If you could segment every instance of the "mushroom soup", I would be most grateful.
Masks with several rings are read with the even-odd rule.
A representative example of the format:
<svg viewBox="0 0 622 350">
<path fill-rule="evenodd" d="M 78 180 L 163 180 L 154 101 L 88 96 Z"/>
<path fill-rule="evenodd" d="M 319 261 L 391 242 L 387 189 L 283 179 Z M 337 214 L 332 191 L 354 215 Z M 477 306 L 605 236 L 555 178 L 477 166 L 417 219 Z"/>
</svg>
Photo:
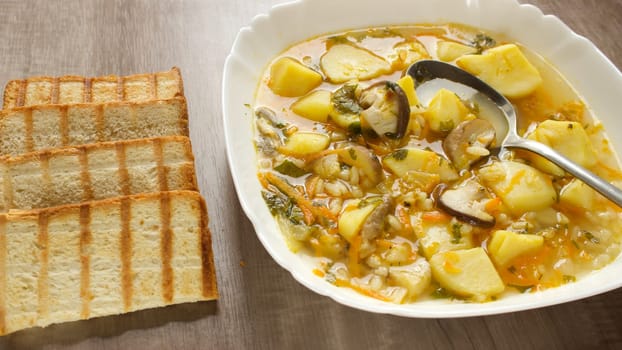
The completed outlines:
<svg viewBox="0 0 622 350">
<path fill-rule="evenodd" d="M 565 284 L 612 261 L 619 254 L 622 225 L 619 208 L 550 162 L 531 154 L 513 151 L 500 159 L 496 151 L 500 137 L 486 108 L 447 89 L 436 90 L 428 99 L 417 95 L 413 80 L 403 72 L 419 59 L 434 59 L 453 63 L 482 79 L 509 98 L 517 109 L 520 134 L 546 144 L 616 185 L 622 180 L 617 161 L 600 124 L 564 79 L 545 61 L 517 43 L 462 25 L 374 28 L 317 37 L 290 47 L 269 64 L 259 85 L 253 107 L 255 114 L 255 137 L 262 194 L 291 250 L 317 257 L 316 275 L 327 281 L 379 299 L 403 304 L 426 298 L 443 297 L 471 301 L 488 301 L 513 292 L 532 292 Z"/>
</svg>

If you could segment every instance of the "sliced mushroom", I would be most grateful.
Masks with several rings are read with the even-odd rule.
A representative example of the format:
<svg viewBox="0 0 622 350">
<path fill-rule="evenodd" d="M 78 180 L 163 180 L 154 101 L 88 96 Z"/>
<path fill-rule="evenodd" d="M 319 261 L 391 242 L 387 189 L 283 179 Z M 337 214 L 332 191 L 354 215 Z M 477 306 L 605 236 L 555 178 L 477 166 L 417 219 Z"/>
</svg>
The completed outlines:
<svg viewBox="0 0 622 350">
<path fill-rule="evenodd" d="M 379 205 L 378 203 L 375 208 L 366 219 L 361 228 L 361 234 L 362 240 L 359 255 L 360 258 L 365 258 L 375 251 L 375 245 L 374 241 L 383 231 L 385 218 L 389 212 L 390 206 L 389 198 L 385 196 L 382 199 L 378 198 L 375 200 L 382 201 Z"/>
<path fill-rule="evenodd" d="M 361 235 L 364 240 L 371 240 L 377 237 L 382 231 L 384 227 L 384 220 L 388 213 L 390 208 L 390 202 L 387 196 L 382 198 L 382 203 L 378 204 L 372 212 L 367 218 L 361 229 Z"/>
<path fill-rule="evenodd" d="M 348 145 L 337 150 L 337 153 L 341 162 L 357 168 L 361 170 L 368 180 L 367 186 L 362 187 L 374 187 L 383 180 L 384 174 L 379 160 L 370 150 L 362 146 L 354 144 L 348 144 Z"/>
<path fill-rule="evenodd" d="M 255 140 L 257 149 L 267 156 L 275 156 L 277 147 L 280 145 L 280 134 L 278 129 L 285 125 L 278 120 L 275 112 L 266 107 L 258 107 L 255 111 L 256 118 L 255 121 L 258 133 Z"/>
<path fill-rule="evenodd" d="M 285 125 L 286 124 L 281 121 L 280 121 L 273 110 L 267 107 L 262 106 L 255 109 L 255 114 L 258 118 L 262 118 L 269 122 L 272 126 L 279 129 L 284 127 Z"/>
<path fill-rule="evenodd" d="M 454 166 L 458 169 L 467 169 L 474 163 L 480 159 L 490 154 L 488 148 L 495 139 L 495 130 L 491 123 L 483 119 L 473 119 L 473 120 L 462 122 L 447 135 L 443 142 L 443 148 L 446 154 Z"/>
<path fill-rule="evenodd" d="M 394 139 L 401 139 L 405 134 L 407 129 L 410 116 L 410 108 L 408 100 L 405 93 L 396 83 L 387 81 L 381 81 L 370 86 L 362 92 L 359 99 L 359 103 L 363 110 L 360 114 L 361 122 L 361 127 L 368 126 L 373 132 L 379 136 Z"/>
<path fill-rule="evenodd" d="M 454 188 L 445 190 L 441 189 L 440 194 L 437 199 L 437 203 L 438 207 L 459 220 L 468 223 L 472 225 L 486 228 L 494 226 L 495 222 L 495 218 L 485 211 L 485 204 L 490 198 L 488 190 L 474 179 L 469 179 L 464 183 Z"/>
</svg>

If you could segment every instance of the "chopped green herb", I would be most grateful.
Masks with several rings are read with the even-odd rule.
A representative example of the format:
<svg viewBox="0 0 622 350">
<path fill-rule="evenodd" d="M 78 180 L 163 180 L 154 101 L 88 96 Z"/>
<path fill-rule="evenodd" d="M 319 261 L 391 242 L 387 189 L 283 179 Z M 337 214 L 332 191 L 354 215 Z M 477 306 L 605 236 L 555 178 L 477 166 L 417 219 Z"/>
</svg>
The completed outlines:
<svg viewBox="0 0 622 350">
<path fill-rule="evenodd" d="M 471 43 L 477 50 L 480 54 L 485 50 L 495 46 L 496 45 L 496 41 L 492 38 L 482 33 L 475 35 L 475 37 Z"/>
<path fill-rule="evenodd" d="M 573 129 L 573 124 L 571 123 L 569 123 L 567 127 L 569 128 L 567 129 Z"/>
<path fill-rule="evenodd" d="M 451 243 L 455 244 L 459 244 L 462 237 L 461 233 L 461 229 L 462 225 L 458 223 L 454 223 L 456 224 L 453 224 L 451 229 L 452 235 L 453 239 L 452 237 Z"/>
<path fill-rule="evenodd" d="M 272 215 L 276 215 L 284 211 L 286 206 L 285 200 L 279 196 L 271 192 L 267 191 L 262 191 L 262 196 L 268 207 Z"/>
<path fill-rule="evenodd" d="M 584 234 L 587 239 L 593 243 L 596 244 L 600 243 L 600 240 L 591 233 L 592 232 L 587 231 L 583 231 Z"/>
<path fill-rule="evenodd" d="M 452 296 L 447 290 L 441 287 L 437 288 L 431 293 L 432 298 L 441 299 L 451 298 Z"/>
<path fill-rule="evenodd" d="M 336 111 L 340 113 L 347 114 L 359 114 L 362 110 L 361 106 L 357 102 L 356 92 L 357 84 L 345 84 L 334 92 L 331 97 L 331 102 Z"/>
<path fill-rule="evenodd" d="M 563 279 L 564 283 L 574 282 L 576 281 L 576 277 L 571 275 L 563 275 Z"/>
<path fill-rule="evenodd" d="M 380 197 L 376 196 L 372 197 L 368 197 L 364 199 L 359 202 L 357 207 L 360 208 L 376 203 L 382 200 Z"/>
<path fill-rule="evenodd" d="M 408 150 L 406 149 L 399 149 L 391 154 L 391 158 L 392 157 L 397 160 L 403 160 L 407 157 L 408 153 Z"/>
<path fill-rule="evenodd" d="M 516 272 L 516 270 L 515 265 L 514 267 L 513 265 L 509 267 L 508 266 L 507 271 L 513 274 L 517 273 Z"/>
<path fill-rule="evenodd" d="M 274 167 L 274 171 L 275 170 L 282 174 L 293 177 L 299 177 L 304 175 L 308 173 L 306 170 L 302 169 L 295 164 L 289 160 L 284 160 L 282 163 Z"/>
<path fill-rule="evenodd" d="M 244 103 L 244 106 L 247 108 L 251 108 L 251 105 L 248 103 Z"/>
<path fill-rule="evenodd" d="M 577 250 L 580 250 L 580 248 L 578 244 L 575 240 L 571 240 L 572 243 Z"/>
<path fill-rule="evenodd" d="M 362 131 L 360 122 L 354 122 L 348 125 L 348 132 L 352 134 L 357 135 L 361 133 Z"/>
<path fill-rule="evenodd" d="M 356 160 L 357 158 L 357 156 L 355 150 L 352 148 L 351 147 L 348 151 L 349 155 L 352 160 Z"/>
<path fill-rule="evenodd" d="M 441 121 L 439 126 L 439 130 L 442 132 L 448 132 L 452 130 L 455 126 L 454 121 L 452 120 L 448 120 L 444 121 Z"/>
<path fill-rule="evenodd" d="M 266 191 L 262 191 L 262 196 L 268 207 L 272 215 L 282 215 L 293 223 L 296 224 L 301 224 L 304 219 L 304 215 L 302 211 L 293 201 L 288 198 L 280 196 L 272 192 Z"/>
<path fill-rule="evenodd" d="M 326 43 L 327 47 L 338 44 L 345 44 L 350 43 L 350 40 L 346 37 L 348 36 L 341 35 L 339 36 L 332 36 L 326 39 Z"/>
<path fill-rule="evenodd" d="M 332 284 L 335 284 L 337 279 L 336 278 L 334 274 L 330 273 L 326 273 L 325 278 L 326 281 Z"/>
</svg>

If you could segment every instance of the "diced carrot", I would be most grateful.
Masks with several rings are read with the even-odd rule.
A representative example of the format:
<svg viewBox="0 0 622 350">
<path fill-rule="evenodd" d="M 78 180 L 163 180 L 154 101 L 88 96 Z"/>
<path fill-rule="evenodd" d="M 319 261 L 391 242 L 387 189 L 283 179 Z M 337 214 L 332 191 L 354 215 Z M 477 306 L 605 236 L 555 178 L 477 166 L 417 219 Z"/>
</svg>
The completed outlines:
<svg viewBox="0 0 622 350">
<path fill-rule="evenodd" d="M 409 214 L 408 213 L 408 209 L 400 205 L 401 206 L 398 206 L 396 211 L 397 217 L 400 222 L 403 226 L 405 232 L 413 232 Z"/>
<path fill-rule="evenodd" d="M 311 154 L 307 156 L 303 157 L 304 160 L 307 164 L 325 156 L 333 154 L 338 154 L 342 151 L 339 149 L 327 149 L 322 151 Z"/>
<path fill-rule="evenodd" d="M 259 172 L 257 175 L 260 183 L 263 188 L 267 188 L 269 184 L 265 177 L 264 173 Z"/>
<path fill-rule="evenodd" d="M 311 176 L 306 179 L 305 184 L 307 191 L 315 196 L 315 189 L 319 180 L 319 177 L 317 176 Z"/>
<path fill-rule="evenodd" d="M 319 277 L 323 277 L 325 276 L 325 272 L 318 269 L 314 269 L 312 270 L 313 274 L 314 274 Z"/>
<path fill-rule="evenodd" d="M 485 204 L 485 211 L 492 213 L 498 211 L 501 204 L 501 200 L 500 197 L 496 197 L 491 199 Z"/>
<path fill-rule="evenodd" d="M 336 218 L 335 215 L 327 208 L 323 206 L 315 206 L 307 199 L 295 188 L 286 182 L 285 180 L 270 172 L 266 172 L 265 175 L 266 180 L 278 188 L 282 192 L 289 197 L 294 200 L 304 213 L 306 211 L 310 212 L 313 217 L 324 217 L 335 222 Z M 305 214 L 305 220 L 308 214 Z"/>
<path fill-rule="evenodd" d="M 376 239 L 375 242 L 379 247 L 383 248 L 388 249 L 392 247 L 394 243 L 388 240 L 384 239 Z"/>
<path fill-rule="evenodd" d="M 384 301 L 390 301 L 390 299 L 374 291 L 363 288 L 359 286 L 353 284 L 346 280 L 338 279 L 335 281 L 335 285 L 341 287 L 347 287 L 352 289 L 361 294 L 377 299 Z"/>
<path fill-rule="evenodd" d="M 426 212 L 421 215 L 422 220 L 426 222 L 436 223 L 440 223 L 445 222 L 450 220 L 450 216 L 439 211 L 428 211 L 430 212 Z"/>
<path fill-rule="evenodd" d="M 348 269 L 352 275 L 358 277 L 360 273 L 359 262 L 359 254 L 362 241 L 362 237 L 358 234 L 353 240 L 350 245 L 348 252 Z"/>
</svg>

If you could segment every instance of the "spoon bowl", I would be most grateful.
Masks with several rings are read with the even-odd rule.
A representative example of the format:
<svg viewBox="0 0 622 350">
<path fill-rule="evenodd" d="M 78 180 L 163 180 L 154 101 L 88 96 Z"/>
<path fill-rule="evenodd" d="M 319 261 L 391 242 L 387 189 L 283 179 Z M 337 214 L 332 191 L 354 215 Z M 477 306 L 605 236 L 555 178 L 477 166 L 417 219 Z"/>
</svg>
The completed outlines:
<svg viewBox="0 0 622 350">
<path fill-rule="evenodd" d="M 437 88 L 444 87 L 455 92 L 467 93 L 472 100 L 487 100 L 497 108 L 505 122 L 491 121 L 495 127 L 499 142 L 499 158 L 507 158 L 509 154 L 507 150 L 513 148 L 527 150 L 545 158 L 577 178 L 622 208 L 622 191 L 605 180 L 549 147 L 539 142 L 523 138 L 517 132 L 517 117 L 515 109 L 509 100 L 495 89 L 477 77 L 460 68 L 448 63 L 432 60 L 422 60 L 415 63 L 406 71 L 413 78 L 418 93 L 421 86 L 429 84 Z M 505 130 L 500 130 L 499 124 L 505 124 Z"/>
</svg>

